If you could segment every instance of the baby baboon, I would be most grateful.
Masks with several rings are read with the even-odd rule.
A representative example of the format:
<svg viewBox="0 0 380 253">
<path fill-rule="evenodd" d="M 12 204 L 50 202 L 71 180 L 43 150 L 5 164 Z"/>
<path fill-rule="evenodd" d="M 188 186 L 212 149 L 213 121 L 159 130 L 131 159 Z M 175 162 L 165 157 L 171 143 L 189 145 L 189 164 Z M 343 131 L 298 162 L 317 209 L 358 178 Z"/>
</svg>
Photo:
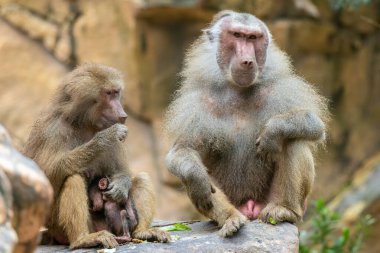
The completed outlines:
<svg viewBox="0 0 380 253">
<path fill-rule="evenodd" d="M 94 226 L 95 231 L 107 230 L 116 235 L 115 239 L 120 243 L 131 241 L 132 237 L 131 236 L 132 231 L 134 230 L 138 223 L 138 219 L 134 203 L 130 197 L 119 204 L 111 199 L 104 198 L 103 194 L 107 189 L 109 185 L 109 179 L 104 177 L 102 178 L 97 178 L 93 179 L 88 188 L 88 192 L 90 203 L 90 212 Z"/>
<path fill-rule="evenodd" d="M 311 86 L 294 73 L 287 56 L 272 42 L 270 32 L 264 23 L 251 14 L 222 11 L 215 16 L 211 24 L 189 50 L 182 73 L 183 81 L 175 99 L 169 108 L 166 119 L 167 133 L 173 137 L 174 143 L 166 159 L 169 170 L 183 181 L 191 200 L 201 213 L 217 222 L 222 227 L 219 233 L 223 236 L 230 236 L 246 222 L 246 218 L 255 219 L 297 222 L 302 218 L 306 199 L 312 187 L 314 176 L 313 147 L 325 140 L 325 123 L 328 117 L 326 102 Z"/>
<path fill-rule="evenodd" d="M 168 234 L 150 227 L 155 208 L 155 199 L 152 185 L 147 176 L 143 174 L 132 178 L 127 163 L 125 148 L 122 142 L 127 137 L 127 127 L 123 125 L 127 116 L 123 109 L 120 101 L 123 88 L 123 83 L 121 75 L 116 69 L 98 64 L 86 64 L 77 68 L 66 76 L 62 84 L 58 89 L 48 109 L 35 123 L 25 148 L 25 154 L 37 162 L 49 179 L 54 189 L 54 198 L 53 207 L 46 224 L 49 234 L 61 243 L 68 242 L 71 248 L 89 247 L 101 244 L 105 247 L 116 247 L 117 243 L 113 235 L 106 230 L 95 232 L 90 219 L 88 203 L 87 186 L 84 174 L 90 167 L 94 176 L 110 176 L 111 183 L 104 195 L 118 203 L 130 198 L 134 201 L 139 218 L 139 223 L 131 236 L 143 240 L 148 239 L 160 241 L 168 241 Z"/>
</svg>

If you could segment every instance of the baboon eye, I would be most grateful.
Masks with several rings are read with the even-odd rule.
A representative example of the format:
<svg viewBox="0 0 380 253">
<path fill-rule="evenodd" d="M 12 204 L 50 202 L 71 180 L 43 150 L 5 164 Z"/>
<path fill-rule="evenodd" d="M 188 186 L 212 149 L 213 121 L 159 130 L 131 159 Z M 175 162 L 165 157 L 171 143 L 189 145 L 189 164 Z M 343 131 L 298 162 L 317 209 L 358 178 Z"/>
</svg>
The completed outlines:
<svg viewBox="0 0 380 253">
<path fill-rule="evenodd" d="M 108 95 L 112 95 L 112 91 L 107 91 L 106 94 Z"/>
<path fill-rule="evenodd" d="M 233 33 L 234 37 L 239 38 L 241 37 L 241 34 L 237 32 L 235 32 Z"/>
<path fill-rule="evenodd" d="M 253 40 L 257 38 L 257 36 L 255 35 L 250 35 L 248 38 L 248 39 Z"/>
</svg>

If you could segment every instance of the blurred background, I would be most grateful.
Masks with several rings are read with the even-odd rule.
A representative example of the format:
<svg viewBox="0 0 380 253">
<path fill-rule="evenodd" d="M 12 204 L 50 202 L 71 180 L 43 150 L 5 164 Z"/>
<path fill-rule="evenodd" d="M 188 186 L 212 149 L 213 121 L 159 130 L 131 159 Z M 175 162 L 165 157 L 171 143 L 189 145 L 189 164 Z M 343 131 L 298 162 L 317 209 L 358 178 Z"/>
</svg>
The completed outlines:
<svg viewBox="0 0 380 253">
<path fill-rule="evenodd" d="M 163 163 L 164 157 L 169 147 L 162 133 L 162 117 L 178 85 L 178 76 L 186 49 L 208 23 L 215 12 L 224 9 L 249 12 L 264 20 L 270 29 L 277 44 L 291 56 L 297 73 L 316 86 L 319 91 L 329 99 L 332 117 L 326 149 L 321 151 L 317 159 L 317 177 L 311 200 L 323 198 L 341 214 L 346 225 L 352 223 L 365 213 L 369 213 L 380 221 L 380 1 L 376 0 L 251 0 L 247 1 L 241 0 L 86 0 L 0 0 L 0 121 L 9 131 L 17 148 L 22 147 L 39 112 L 46 107 L 51 95 L 65 74 L 82 62 L 96 62 L 116 67 L 124 73 L 126 86 L 125 97 L 125 106 L 129 116 L 127 123 L 130 130 L 127 144 L 129 148 L 130 166 L 133 171 L 148 171 L 153 179 L 158 197 L 157 219 L 180 220 L 201 218 L 191 205 L 178 180 L 168 173 Z M 368 252 L 380 252 L 380 227 L 377 222 L 367 244 L 371 246 Z"/>
</svg>

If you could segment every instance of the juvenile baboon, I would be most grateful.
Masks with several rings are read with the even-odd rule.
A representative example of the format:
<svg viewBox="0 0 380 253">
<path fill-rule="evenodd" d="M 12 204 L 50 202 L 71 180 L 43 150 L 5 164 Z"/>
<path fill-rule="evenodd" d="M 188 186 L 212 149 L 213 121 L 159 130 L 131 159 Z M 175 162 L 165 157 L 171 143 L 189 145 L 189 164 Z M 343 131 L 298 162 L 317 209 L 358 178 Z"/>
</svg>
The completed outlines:
<svg viewBox="0 0 380 253">
<path fill-rule="evenodd" d="M 94 176 L 109 177 L 111 182 L 104 195 L 118 203 L 130 198 L 134 201 L 139 219 L 139 223 L 131 236 L 135 238 L 167 241 L 169 235 L 150 227 L 155 208 L 155 199 L 152 184 L 144 173 L 131 178 L 126 157 L 125 147 L 122 143 L 127 134 L 127 128 L 123 124 L 127 116 L 122 107 L 120 100 L 123 88 L 123 83 L 121 75 L 116 69 L 98 64 L 86 64 L 77 68 L 66 76 L 57 91 L 48 109 L 35 123 L 25 148 L 25 154 L 37 162 L 49 179 L 54 189 L 54 199 L 53 206 L 46 225 L 49 235 L 61 243 L 68 242 L 71 248 L 89 247 L 101 244 L 105 247 L 114 247 L 118 245 L 113 235 L 107 231 L 95 231 L 92 224 L 89 211 L 86 179 L 84 173 L 90 169 Z"/>
<path fill-rule="evenodd" d="M 109 179 L 104 177 L 102 178 L 96 178 L 91 181 L 88 188 L 88 194 L 90 202 L 90 212 L 95 231 L 107 230 L 116 235 L 115 239 L 120 243 L 131 241 L 131 234 L 138 223 L 138 217 L 134 205 L 133 200 L 129 198 L 120 203 L 107 198 L 103 194 L 107 189 L 109 185 Z"/>
<path fill-rule="evenodd" d="M 183 181 L 190 199 L 201 213 L 214 220 L 222 227 L 220 231 L 220 236 L 230 236 L 246 222 L 246 218 L 255 219 L 297 222 L 302 218 L 306 199 L 313 184 L 314 176 L 313 147 L 325 140 L 325 123 L 328 117 L 326 102 L 311 86 L 294 73 L 287 56 L 272 42 L 270 32 L 264 23 L 251 14 L 222 11 L 215 16 L 211 24 L 193 45 L 186 56 L 182 75 L 183 81 L 174 101 L 169 108 L 166 118 L 167 133 L 174 139 L 174 143 L 166 158 L 168 169 Z"/>
</svg>

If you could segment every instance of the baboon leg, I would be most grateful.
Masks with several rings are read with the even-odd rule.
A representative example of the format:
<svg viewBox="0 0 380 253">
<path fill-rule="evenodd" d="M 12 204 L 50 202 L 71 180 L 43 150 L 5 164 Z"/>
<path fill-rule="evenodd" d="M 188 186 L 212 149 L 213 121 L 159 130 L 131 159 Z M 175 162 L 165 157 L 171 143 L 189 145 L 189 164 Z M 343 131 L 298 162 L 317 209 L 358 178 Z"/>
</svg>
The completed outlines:
<svg viewBox="0 0 380 253">
<path fill-rule="evenodd" d="M 90 225 L 90 216 L 88 208 L 88 199 L 85 180 L 79 175 L 74 175 L 67 178 L 62 189 L 58 202 L 58 221 L 59 225 L 63 230 L 67 237 L 70 244 L 70 249 L 96 246 L 100 244 L 107 248 L 112 248 L 118 245 L 112 234 L 106 231 L 101 231 L 94 233 L 90 233 L 89 223 Z"/>
<path fill-rule="evenodd" d="M 313 157 L 309 146 L 305 142 L 299 141 L 295 141 L 289 143 L 283 152 L 279 156 L 276 162 L 276 166 L 270 194 L 268 204 L 261 213 L 260 217 L 263 221 L 267 221 L 271 218 L 278 222 L 285 221 L 295 223 L 301 220 L 305 209 L 306 199 L 311 190 L 315 174 Z"/>
<path fill-rule="evenodd" d="M 135 203 L 135 207 L 137 211 L 138 219 L 138 224 L 136 228 L 132 233 L 132 237 L 137 239 L 153 241 L 166 242 L 170 241 L 170 236 L 167 232 L 163 231 L 150 227 L 155 213 L 156 206 L 155 193 L 154 195 L 153 185 L 146 173 L 140 173 L 132 179 L 132 186 L 130 194 Z"/>
</svg>

